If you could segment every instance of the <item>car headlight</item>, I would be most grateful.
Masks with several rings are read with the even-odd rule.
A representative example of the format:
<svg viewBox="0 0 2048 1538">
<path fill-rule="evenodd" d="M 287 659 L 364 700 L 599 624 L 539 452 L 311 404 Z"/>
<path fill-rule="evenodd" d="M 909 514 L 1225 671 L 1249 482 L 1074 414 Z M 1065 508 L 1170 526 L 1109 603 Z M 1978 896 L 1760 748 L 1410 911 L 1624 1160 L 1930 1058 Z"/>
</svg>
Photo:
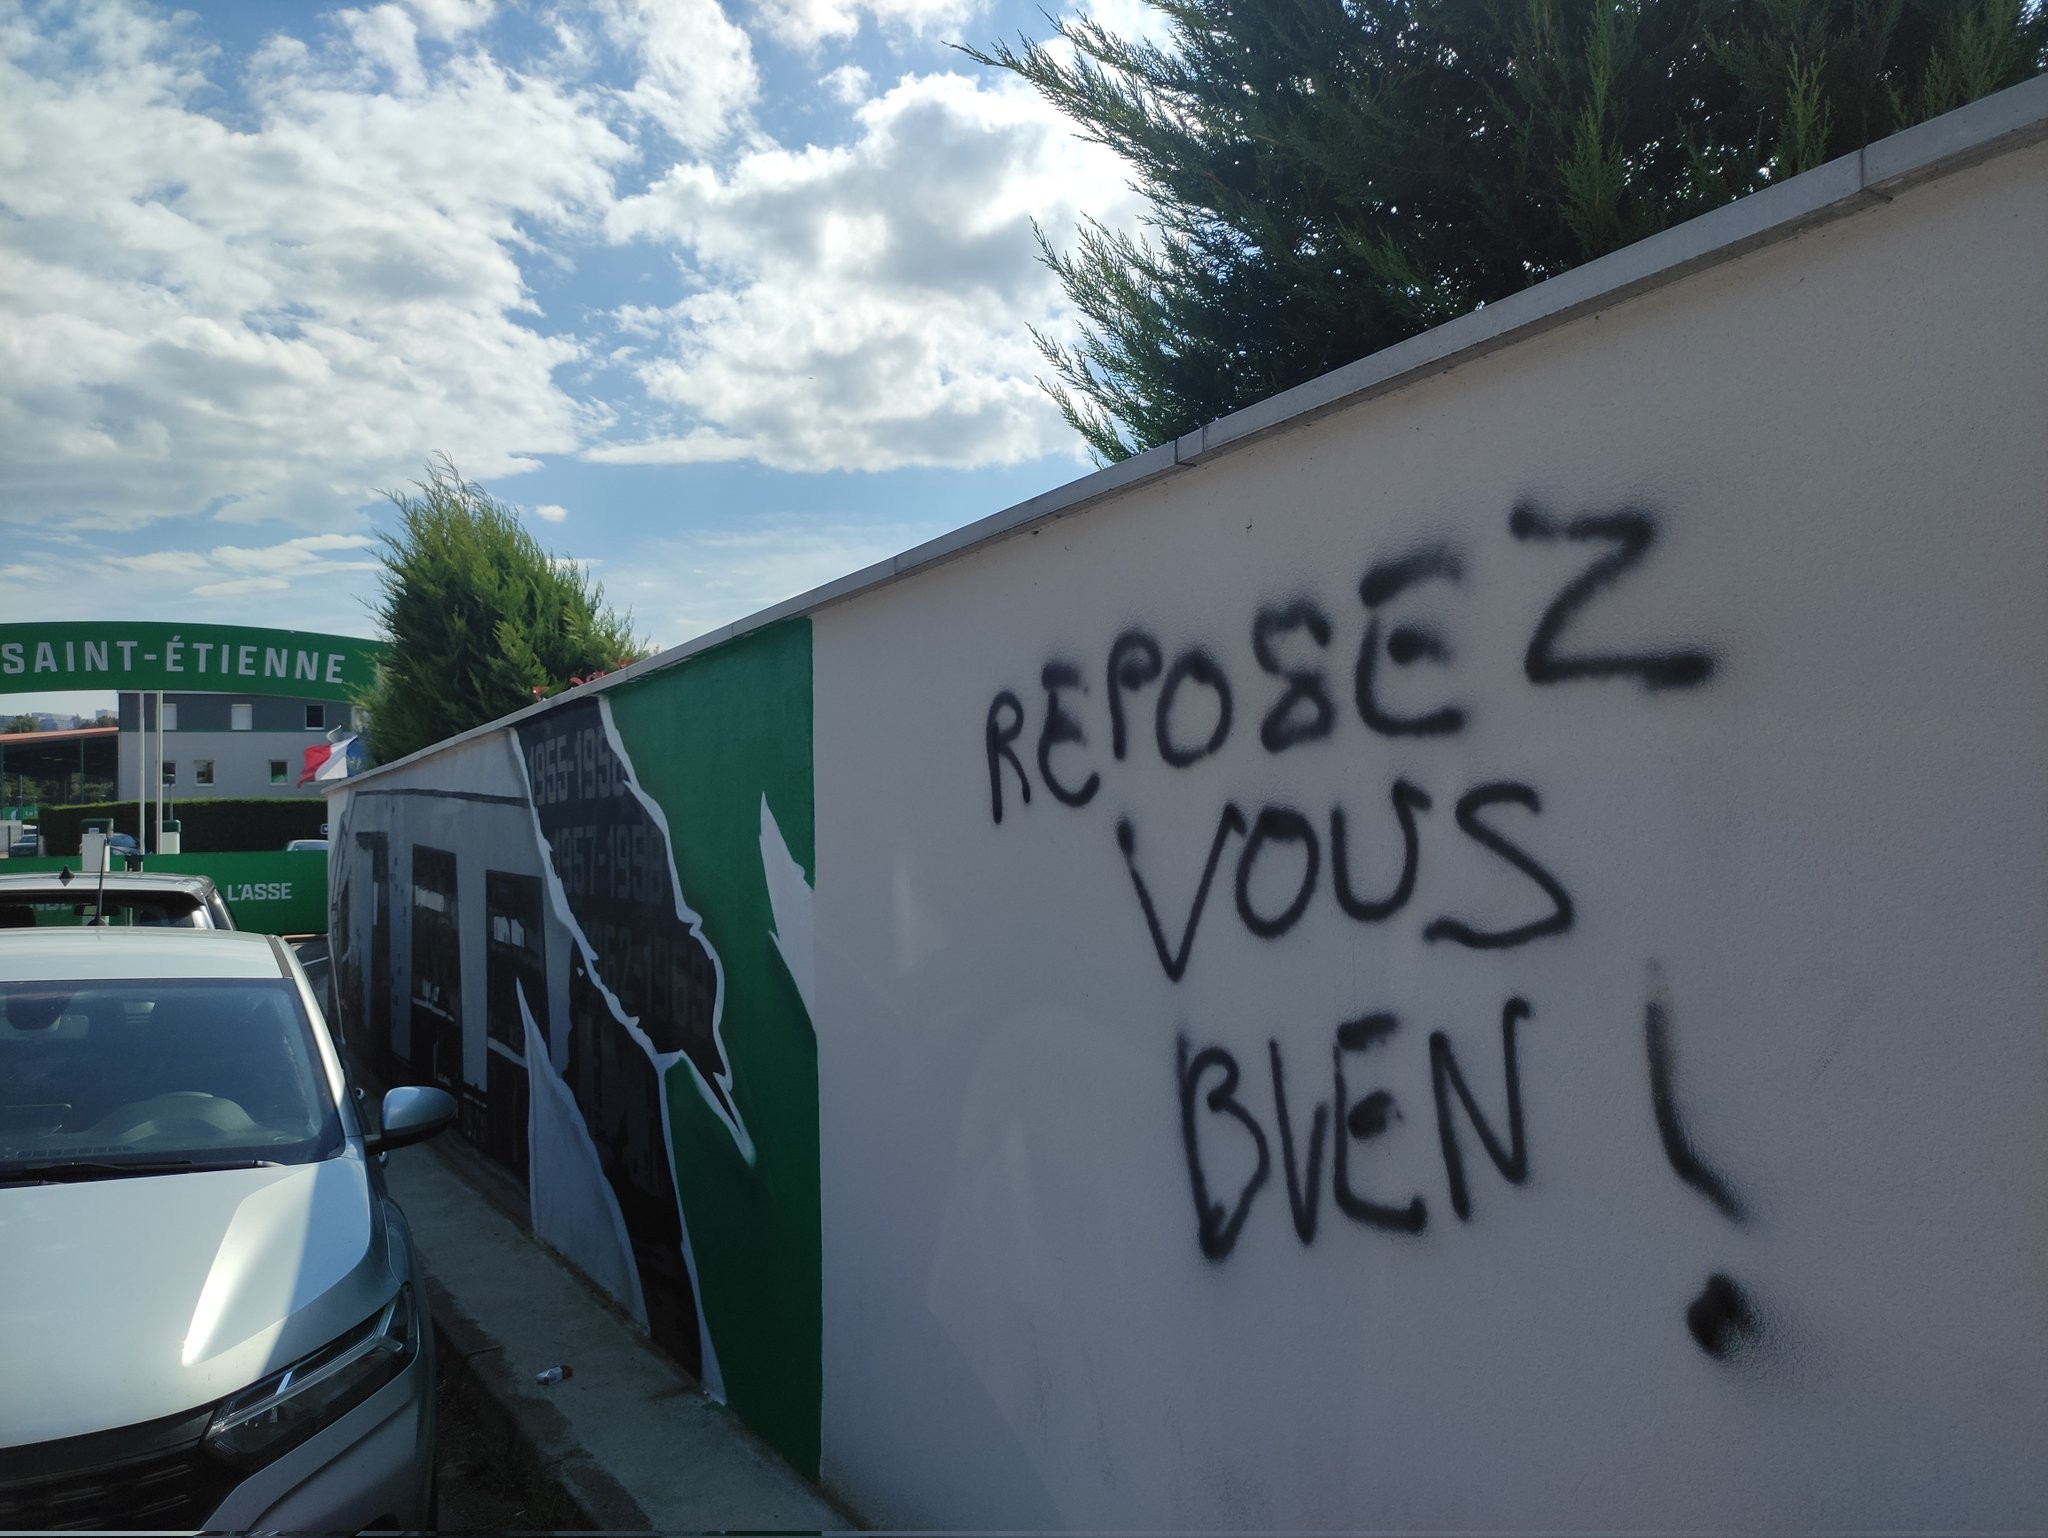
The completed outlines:
<svg viewBox="0 0 2048 1538">
<path fill-rule="evenodd" d="M 277 1458 L 360 1404 L 400 1374 L 419 1354 L 420 1330 L 410 1286 L 406 1284 L 376 1315 L 326 1346 L 221 1403 L 209 1426 L 204 1443 L 213 1453 L 238 1468 L 250 1471 Z"/>
</svg>

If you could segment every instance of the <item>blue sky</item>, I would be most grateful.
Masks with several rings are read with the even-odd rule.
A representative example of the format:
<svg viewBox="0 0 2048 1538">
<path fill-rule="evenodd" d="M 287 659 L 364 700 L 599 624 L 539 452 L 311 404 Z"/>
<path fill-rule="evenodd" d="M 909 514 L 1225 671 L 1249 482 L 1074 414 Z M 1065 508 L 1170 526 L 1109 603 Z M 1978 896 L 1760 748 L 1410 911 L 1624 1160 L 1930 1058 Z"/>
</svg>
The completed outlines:
<svg viewBox="0 0 2048 1538">
<path fill-rule="evenodd" d="M 1029 327 L 1070 335 L 1074 321 L 1029 236 L 1034 217 L 1062 245 L 1083 215 L 1129 228 L 1138 212 L 1123 169 L 1010 79 L 947 46 L 1049 34 L 1038 4 L 997 0 L 400 0 L 372 5 L 0 3 L 0 620 L 124 617 L 369 632 L 383 489 L 406 487 L 438 453 L 522 514 L 546 549 L 588 566 L 649 639 L 666 647 L 1089 471 L 1090 462 L 1041 391 Z M 1126 35 L 1155 25 L 1138 0 L 1091 0 L 1089 10 Z M 16 696 L 6 708 L 86 708 L 94 697 Z"/>
</svg>

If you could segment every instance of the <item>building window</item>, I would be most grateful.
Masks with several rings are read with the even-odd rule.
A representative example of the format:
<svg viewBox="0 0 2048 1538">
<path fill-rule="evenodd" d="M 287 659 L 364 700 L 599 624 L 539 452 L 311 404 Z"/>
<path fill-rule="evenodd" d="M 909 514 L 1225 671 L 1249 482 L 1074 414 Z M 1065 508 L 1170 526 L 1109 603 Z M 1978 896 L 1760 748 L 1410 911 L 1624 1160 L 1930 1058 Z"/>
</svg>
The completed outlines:
<svg viewBox="0 0 2048 1538">
<path fill-rule="evenodd" d="M 177 766 L 175 761 L 166 759 L 162 764 L 161 783 L 166 786 L 171 786 L 177 784 Z"/>
<path fill-rule="evenodd" d="M 251 730 L 253 725 L 252 714 L 252 704 L 248 702 L 231 703 L 231 729 L 238 731 Z"/>
<path fill-rule="evenodd" d="M 194 783 L 198 786 L 212 786 L 214 782 L 214 761 L 207 759 L 196 759 L 194 769 Z"/>
<path fill-rule="evenodd" d="M 309 704 L 305 707 L 305 728 L 310 729 L 325 729 L 325 705 Z"/>
<path fill-rule="evenodd" d="M 177 703 L 165 702 L 162 707 L 162 725 L 164 731 L 173 731 L 178 729 L 178 707 Z"/>
<path fill-rule="evenodd" d="M 282 760 L 269 760 L 269 782 L 274 785 L 281 785 L 287 782 L 287 762 Z"/>
</svg>

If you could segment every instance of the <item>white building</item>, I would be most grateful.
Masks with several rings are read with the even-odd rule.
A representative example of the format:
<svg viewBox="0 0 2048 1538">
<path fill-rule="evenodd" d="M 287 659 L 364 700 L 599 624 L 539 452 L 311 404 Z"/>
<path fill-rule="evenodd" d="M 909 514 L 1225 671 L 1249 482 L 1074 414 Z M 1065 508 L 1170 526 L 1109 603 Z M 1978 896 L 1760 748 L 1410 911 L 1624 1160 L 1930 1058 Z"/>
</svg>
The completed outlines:
<svg viewBox="0 0 2048 1538">
<path fill-rule="evenodd" d="M 326 743 L 331 728 L 356 726 L 356 706 L 332 700 L 223 693 L 165 693 L 161 779 L 165 800 L 259 797 L 319 798 L 314 785 L 299 786 L 305 748 Z M 120 694 L 116 799 L 154 796 L 158 748 L 155 693 L 127 691 Z"/>
</svg>

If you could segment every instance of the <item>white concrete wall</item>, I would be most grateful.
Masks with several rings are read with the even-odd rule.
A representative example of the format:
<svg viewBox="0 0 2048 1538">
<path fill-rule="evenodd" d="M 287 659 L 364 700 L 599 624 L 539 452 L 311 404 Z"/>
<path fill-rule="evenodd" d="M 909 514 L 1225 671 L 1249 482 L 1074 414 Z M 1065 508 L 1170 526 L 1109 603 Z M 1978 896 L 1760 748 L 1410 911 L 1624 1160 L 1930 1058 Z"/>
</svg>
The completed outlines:
<svg viewBox="0 0 2048 1538">
<path fill-rule="evenodd" d="M 2036 144 L 898 582 L 816 612 L 817 987 L 824 1234 L 824 1478 L 869 1518 L 901 1526 L 1555 1529 L 2027 1528 L 2048 1524 L 2048 415 L 2048 149 Z M 1174 658 L 1203 647 L 1227 677 L 1235 710 L 1220 749 L 1181 769 L 1161 761 L 1154 680 L 1128 692 L 1128 755 L 1112 756 L 1106 660 L 1132 627 Z M 1518 504 L 1552 524 L 1638 514 L 1655 545 L 1569 618 L 1557 655 L 1704 655 L 1654 690 L 1635 672 L 1532 683 L 1524 655 L 1561 596 L 1617 539 L 1516 537 Z M 1274 644 L 1280 666 L 1317 673 L 1335 711 L 1328 736 L 1270 752 L 1259 727 L 1283 689 L 1254 656 L 1255 615 L 1306 598 L 1328 619 L 1327 648 L 1299 628 Z M 1372 699 L 1393 715 L 1462 710 L 1459 731 L 1396 737 L 1367 727 L 1354 695 L 1370 568 L 1439 546 L 1461 567 L 1381 603 Z M 1515 1001 L 1525 1180 L 1504 1179 L 1445 1078 L 1470 1219 L 1455 1212 L 1430 1044 L 1439 1032 L 1487 1125 L 1508 1142 L 1502 1015 Z M 1421 790 L 1413 895 L 1384 921 L 1349 918 L 1332 897 L 1330 816 L 1343 808 L 1358 896 L 1390 889 L 1402 846 L 1389 795 L 1400 779 Z M 1480 837 L 1490 828 L 1569 895 L 1570 926 L 1498 949 L 1429 936 L 1439 919 L 1506 931 L 1556 913 L 1555 900 Z M 1358 1114 L 1343 1157 L 1354 1196 L 1424 1215 L 1420 1233 L 1391 1232 L 1337 1208 L 1331 1108 L 1339 1068 Z M 1248 827 L 1266 808 L 1303 814 L 1320 854 L 1306 909 L 1271 938 L 1247 924 L 1278 925 L 1304 872 L 1302 845 L 1270 838 L 1247 868 Z M 1297 1236 L 1274 1095 L 1279 1055 L 1298 1169 L 1323 1118 L 1314 1243 Z M 1001 690 L 1018 697 L 1029 804 L 1006 763 L 995 822 L 984 728 Z M 1177 982 L 1148 932 L 1135 868 L 1175 949 L 1218 828 L 1220 862 Z M 1053 663 L 1077 669 L 1048 761 L 1085 806 L 1049 795 L 1037 754 Z M 1173 733 L 1199 744 L 1214 718 L 1200 684 L 1182 689 Z M 1221 1231 L 1255 1167 L 1254 1125 L 1268 1166 L 1230 1243 Z M 1188 1131 L 1219 1217 L 1203 1252 Z M 1390 657 L 1389 637 L 1424 624 L 1445 655 Z M 1509 795 L 1457 821 L 1460 797 L 1506 783 Z M 1651 1037 L 1669 1048 L 1660 1128 Z"/>
</svg>

